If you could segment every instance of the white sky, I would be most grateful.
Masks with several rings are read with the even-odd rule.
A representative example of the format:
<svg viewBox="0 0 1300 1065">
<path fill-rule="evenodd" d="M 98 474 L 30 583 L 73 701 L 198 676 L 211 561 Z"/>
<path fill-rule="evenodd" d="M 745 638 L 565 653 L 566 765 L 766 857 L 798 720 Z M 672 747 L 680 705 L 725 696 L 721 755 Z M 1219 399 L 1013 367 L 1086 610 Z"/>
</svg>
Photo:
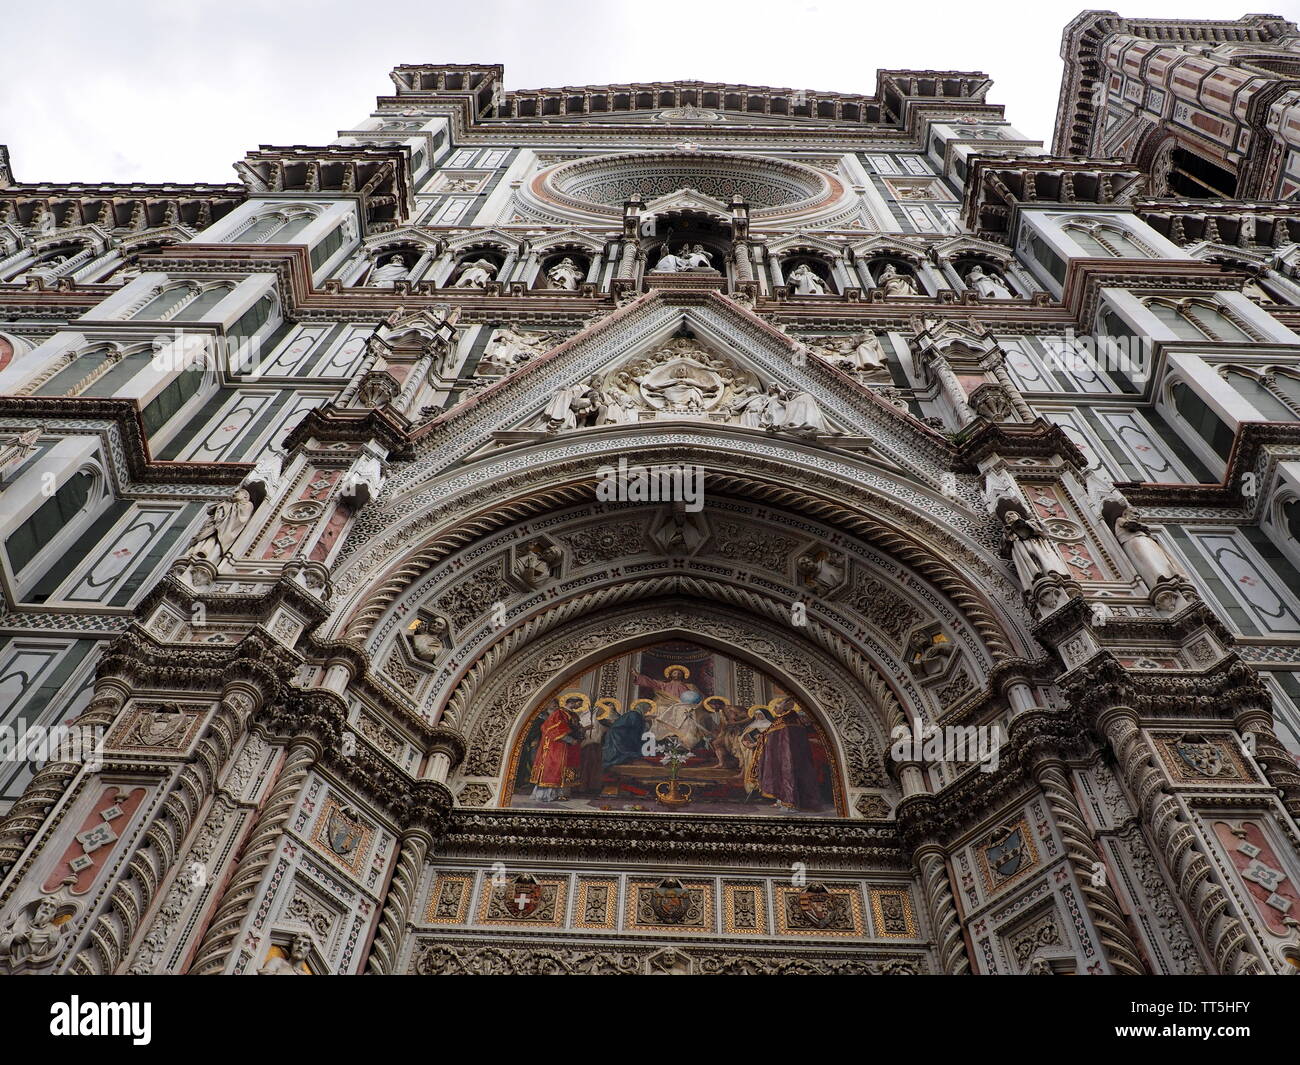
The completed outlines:
<svg viewBox="0 0 1300 1065">
<path fill-rule="evenodd" d="M 989 96 L 1026 135 L 1050 142 L 1060 76 L 1059 42 L 1064 27 L 1083 7 L 1083 0 L 1033 0 L 1029 4 L 943 0 L 652 0 L 394 0 L 248 3 L 241 0 L 47 0 L 6 8 L 2 24 L 7 46 L 0 84 L 0 143 L 7 143 L 18 181 L 232 181 L 232 163 L 260 144 L 323 144 L 370 112 L 375 97 L 392 91 L 388 71 L 398 63 L 445 62 L 504 63 L 506 89 L 648 80 L 697 79 L 846 92 L 873 92 L 878 67 L 982 70 L 995 80 Z M 1142 0 L 1130 17 L 1235 18 L 1245 13 L 1217 0 Z M 1264 0 L 1263 9 L 1300 21 L 1300 0 Z"/>
</svg>

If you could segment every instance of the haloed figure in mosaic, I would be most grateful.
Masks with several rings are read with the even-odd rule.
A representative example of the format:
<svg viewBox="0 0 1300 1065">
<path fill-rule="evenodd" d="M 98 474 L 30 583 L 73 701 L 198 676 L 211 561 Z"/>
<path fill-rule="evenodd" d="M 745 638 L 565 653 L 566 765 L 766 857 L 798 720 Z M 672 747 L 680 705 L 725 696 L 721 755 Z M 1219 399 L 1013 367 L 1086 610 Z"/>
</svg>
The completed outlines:
<svg viewBox="0 0 1300 1065">
<path fill-rule="evenodd" d="M 669 643 L 624 654 L 564 680 L 565 694 L 542 704 L 523 731 L 516 754 L 516 790 L 510 805 L 561 802 L 578 809 L 615 811 L 664 809 L 656 787 L 672 774 L 691 801 L 675 808 L 682 812 L 758 814 L 775 810 L 833 817 L 838 789 L 833 751 L 813 715 L 765 673 L 725 653 L 686 643 Z M 594 747 L 599 736 L 601 773 L 594 773 L 595 757 L 582 752 Z M 618 692 L 590 702 L 589 690 Z M 748 706 L 737 700 L 739 691 L 747 692 Z"/>
</svg>

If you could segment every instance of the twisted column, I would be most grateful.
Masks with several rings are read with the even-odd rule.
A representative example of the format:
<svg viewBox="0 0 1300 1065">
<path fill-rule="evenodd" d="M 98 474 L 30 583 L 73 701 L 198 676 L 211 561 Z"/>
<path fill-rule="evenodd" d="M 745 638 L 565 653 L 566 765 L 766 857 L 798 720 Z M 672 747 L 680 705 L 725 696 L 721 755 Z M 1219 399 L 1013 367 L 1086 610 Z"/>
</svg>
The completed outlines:
<svg viewBox="0 0 1300 1065">
<path fill-rule="evenodd" d="M 1269 971 L 1254 952 L 1244 926 L 1233 911 L 1227 895 L 1211 876 L 1211 865 L 1201 849 L 1197 833 L 1184 816 L 1177 800 L 1168 792 L 1163 775 L 1157 767 L 1154 753 L 1138 726 L 1136 713 L 1128 707 L 1116 707 L 1099 715 L 1098 725 L 1116 753 L 1123 778 L 1135 800 L 1143 821 L 1162 854 L 1180 896 L 1221 974 L 1257 975 Z"/>
<path fill-rule="evenodd" d="M 1042 758 L 1032 766 L 1033 775 L 1044 795 L 1063 838 L 1070 863 L 1112 969 L 1119 975 L 1142 975 L 1149 972 L 1129 931 L 1118 901 L 1107 878 L 1096 878 L 1095 871 L 1103 866 L 1100 855 L 1088 830 L 1070 784 L 1064 763 L 1056 759 Z"/>
<path fill-rule="evenodd" d="M 636 274 L 639 249 L 635 240 L 624 239 L 621 245 L 621 250 L 615 275 L 618 280 L 630 280 L 635 278 Z"/>
<path fill-rule="evenodd" d="M 278 847 L 282 835 L 310 772 L 321 754 L 320 747 L 310 739 L 298 736 L 290 745 L 280 774 L 264 805 L 262 814 L 254 828 L 219 903 L 189 970 L 190 974 L 203 975 L 219 973 L 224 969 L 250 905 Z"/>
<path fill-rule="evenodd" d="M 403 935 L 412 909 L 421 870 L 433 842 L 433 836 L 426 828 L 413 828 L 406 829 L 401 838 L 399 855 L 365 971 L 369 975 L 394 975 Z"/>
<path fill-rule="evenodd" d="M 463 736 L 451 729 L 437 726 L 433 732 L 433 743 L 427 754 L 423 778 L 412 787 L 408 803 L 408 823 L 402 834 L 396 864 L 365 970 L 368 975 L 389 975 L 395 973 L 403 938 L 408 928 L 423 865 L 435 842 L 441 839 L 449 828 L 454 799 L 445 784 L 450 769 L 461 761 L 465 752 Z"/>
<path fill-rule="evenodd" d="M 68 971 L 82 976 L 114 973 L 128 958 L 131 946 L 143 920 L 180 854 L 199 810 L 216 789 L 221 772 L 229 762 L 242 731 L 242 724 L 257 701 L 249 688 L 227 690 L 188 761 L 179 767 L 174 783 L 126 865 L 126 874 L 116 883 L 90 929 L 88 941 L 73 958 Z"/>
<path fill-rule="evenodd" d="M 53 760 L 36 772 L 19 798 L 0 822 L 0 877 L 7 875 L 38 831 L 81 768 L 82 762 L 60 759 Z M 85 711 L 74 720 L 73 726 L 88 732 L 98 729 L 107 731 L 121 707 L 127 689 L 114 682 L 101 688 Z"/>
<path fill-rule="evenodd" d="M 951 975 L 970 975 L 971 967 L 951 886 L 943 850 L 936 845 L 927 844 L 918 849 L 915 858 L 922 880 L 922 885 L 935 932 L 940 963 L 945 973 Z"/>
<path fill-rule="evenodd" d="M 1250 707 L 1238 713 L 1234 720 L 1235 727 L 1243 735 L 1254 735 L 1254 758 L 1264 771 L 1269 782 L 1278 790 L 1281 801 L 1293 819 L 1300 825 L 1300 773 L 1294 761 L 1279 740 L 1273 728 L 1272 715 L 1261 707 Z"/>
</svg>

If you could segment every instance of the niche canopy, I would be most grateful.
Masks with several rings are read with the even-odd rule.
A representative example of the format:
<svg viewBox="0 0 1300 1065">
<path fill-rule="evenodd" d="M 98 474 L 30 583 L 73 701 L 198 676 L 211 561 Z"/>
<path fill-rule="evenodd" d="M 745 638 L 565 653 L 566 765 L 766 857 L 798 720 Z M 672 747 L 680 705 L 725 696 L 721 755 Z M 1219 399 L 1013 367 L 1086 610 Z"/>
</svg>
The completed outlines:
<svg viewBox="0 0 1300 1065">
<path fill-rule="evenodd" d="M 648 205 L 666 196 L 689 191 L 726 206 L 738 195 L 750 206 L 753 216 L 778 217 L 819 209 L 837 201 L 844 190 L 840 182 L 827 173 L 791 161 L 731 153 L 681 150 L 655 153 L 616 154 L 561 163 L 540 172 L 530 184 L 530 191 L 545 205 L 584 214 L 608 217 L 621 215 L 623 203 L 637 194 Z"/>
</svg>

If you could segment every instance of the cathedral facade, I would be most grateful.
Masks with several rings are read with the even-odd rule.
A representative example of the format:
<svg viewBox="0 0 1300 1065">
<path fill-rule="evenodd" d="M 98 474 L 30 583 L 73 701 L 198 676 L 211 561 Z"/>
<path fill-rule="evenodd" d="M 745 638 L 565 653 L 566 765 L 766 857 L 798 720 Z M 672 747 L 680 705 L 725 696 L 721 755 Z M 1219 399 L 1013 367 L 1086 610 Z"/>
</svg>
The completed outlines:
<svg viewBox="0 0 1300 1065">
<path fill-rule="evenodd" d="M 682 81 L 510 91 L 500 65 L 401 65 L 372 112 L 328 145 L 263 146 L 245 156 L 231 184 L 48 184 L 18 181 L 0 158 L 0 974 L 86 974 L 1283 974 L 1300 966 L 1300 30 L 1276 16 L 1186 24 L 1085 12 L 1065 30 L 1056 141 L 1048 148 L 1009 125 L 982 72 L 881 70 L 870 94 Z"/>
</svg>

